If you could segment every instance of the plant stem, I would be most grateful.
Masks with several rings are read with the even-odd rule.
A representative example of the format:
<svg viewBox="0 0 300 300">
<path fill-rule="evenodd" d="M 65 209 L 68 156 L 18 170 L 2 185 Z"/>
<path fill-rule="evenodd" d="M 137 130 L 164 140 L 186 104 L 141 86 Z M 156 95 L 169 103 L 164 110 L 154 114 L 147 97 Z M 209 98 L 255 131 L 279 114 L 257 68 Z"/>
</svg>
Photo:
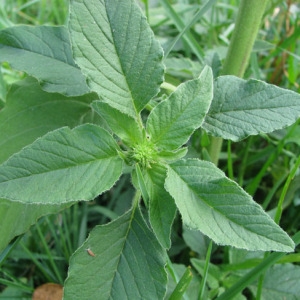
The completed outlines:
<svg viewBox="0 0 300 300">
<path fill-rule="evenodd" d="M 234 75 L 239 77 L 243 77 L 249 61 L 252 48 L 256 38 L 265 9 L 268 0 L 242 0 L 239 9 L 236 22 L 235 27 L 223 68 L 223 75 Z"/>
<path fill-rule="evenodd" d="M 242 0 L 240 4 L 235 27 L 223 68 L 222 75 L 234 75 L 242 78 L 247 67 L 254 42 L 257 35 L 266 5 L 269 0 Z M 210 146 L 208 150 L 213 163 L 217 164 L 222 145 L 222 139 L 220 138 L 212 137 Z"/>
<path fill-rule="evenodd" d="M 285 197 L 291 182 L 295 175 L 299 167 L 300 163 L 300 156 L 299 156 L 289 175 L 287 180 L 283 188 L 283 190 L 280 197 L 275 216 L 274 221 L 278 224 L 279 224 L 283 210 L 283 203 L 285 199 Z"/>
</svg>

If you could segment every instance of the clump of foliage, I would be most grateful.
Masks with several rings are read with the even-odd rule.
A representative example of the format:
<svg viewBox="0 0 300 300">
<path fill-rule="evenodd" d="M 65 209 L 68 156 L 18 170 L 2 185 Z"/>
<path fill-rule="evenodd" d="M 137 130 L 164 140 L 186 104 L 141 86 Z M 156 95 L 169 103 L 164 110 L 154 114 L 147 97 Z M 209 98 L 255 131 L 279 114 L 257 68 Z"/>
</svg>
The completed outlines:
<svg viewBox="0 0 300 300">
<path fill-rule="evenodd" d="M 213 298 L 223 292 L 216 279 L 223 272 L 215 266 L 207 267 L 213 243 L 251 251 L 274 251 L 279 253 L 269 257 L 268 267 L 285 252 L 293 252 L 300 235 L 293 239 L 277 225 L 282 211 L 277 209 L 275 222 L 245 190 L 209 160 L 209 153 L 202 152 L 202 158 L 194 154 L 191 142 L 201 130 L 203 139 L 207 135 L 236 142 L 254 135 L 269 133 L 294 124 L 300 116 L 300 97 L 297 93 L 254 79 L 246 80 L 230 75 L 214 76 L 217 72 L 213 65 L 203 65 L 197 77 L 179 84 L 169 95 L 161 95 L 160 88 L 164 81 L 163 51 L 140 8 L 134 0 L 123 1 L 73 0 L 71 4 L 68 26 L 20 26 L 3 29 L 0 33 L 0 57 L 14 68 L 25 72 L 30 76 L 12 85 L 0 115 L 2 150 L 0 156 L 0 209 L 2 234 L 0 240 L 0 249 L 4 249 L 13 237 L 25 232 L 40 216 L 61 211 L 79 201 L 89 201 L 109 190 L 113 191 L 122 175 L 129 176 L 136 192 L 127 211 L 107 224 L 96 226 L 72 256 L 64 289 L 64 299 L 163 299 L 168 291 L 171 299 L 179 299 L 188 288 L 192 274 L 189 268 L 183 271 L 173 266 L 168 256 L 171 245 L 172 225 L 178 212 L 184 226 L 184 234 L 190 238 L 196 233 L 198 239 L 210 239 L 206 260 L 194 259 L 192 265 L 204 279 L 196 294 Z M 294 174 L 300 163 L 298 158 L 293 169 Z M 211 293 L 205 286 L 206 275 Z M 171 291 L 172 279 L 177 284 Z M 177 272 L 184 275 L 179 282 Z M 201 280 L 195 276 L 198 285 Z M 275 273 L 284 269 L 276 268 Z"/>
</svg>

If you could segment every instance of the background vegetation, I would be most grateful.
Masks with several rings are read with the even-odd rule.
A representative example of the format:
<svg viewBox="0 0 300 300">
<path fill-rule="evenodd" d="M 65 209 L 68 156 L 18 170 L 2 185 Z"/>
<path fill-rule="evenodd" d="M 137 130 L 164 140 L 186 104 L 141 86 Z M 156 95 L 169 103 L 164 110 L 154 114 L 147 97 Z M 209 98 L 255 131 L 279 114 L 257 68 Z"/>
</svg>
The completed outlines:
<svg viewBox="0 0 300 300">
<path fill-rule="evenodd" d="M 133 195 L 133 191 L 129 178 L 123 176 L 115 188 L 91 202 L 77 204 L 57 215 L 53 215 L 42 218 L 24 235 L 15 239 L 0 256 L 0 278 L 1 290 L 0 299 L 30 299 L 34 288 L 46 282 L 54 282 L 62 284 L 66 278 L 69 258 L 72 254 L 85 240 L 91 228 L 99 224 L 104 224 L 122 214 L 130 207 Z M 166 82 L 176 86 L 183 81 L 196 77 L 200 72 L 205 61 L 213 62 L 216 77 L 221 66 L 217 57 L 224 59 L 234 27 L 239 1 L 235 0 L 218 1 L 191 25 L 190 31 L 182 34 L 184 29 L 205 2 L 200 0 L 154 1 L 143 0 L 141 4 L 157 38 L 161 43 L 167 56 L 164 62 L 166 66 Z M 219 164 L 226 174 L 245 188 L 264 209 L 274 216 L 279 201 L 284 199 L 284 209 L 280 225 L 287 232 L 292 235 L 300 230 L 300 176 L 299 169 L 291 183 L 286 182 L 292 166 L 300 154 L 300 122 L 290 127 L 271 134 L 248 138 L 238 143 L 223 143 Z M 300 39 L 300 6 L 298 1 L 271 0 L 268 4 L 263 22 L 244 78 L 256 78 L 300 93 Z M 0 29 L 19 24 L 42 25 L 62 25 L 67 23 L 68 0 L 0 0 Z M 219 284 L 226 289 L 235 281 L 235 277 L 255 267 L 263 254 L 236 250 L 235 255 L 227 248 L 214 245 L 212 250 L 211 261 L 214 265 L 207 282 L 212 291 Z M 183 265 L 193 265 L 193 271 L 196 277 L 203 274 L 204 266 L 192 259 L 205 259 L 209 243 L 205 236 L 182 227 L 181 221 L 178 217 L 173 225 L 172 244 L 169 254 L 179 273 Z M 5 106 L 6 93 L 12 83 L 27 75 L 12 70 L 8 64 L 2 64 L 0 76 L 0 107 Z M 205 149 L 207 145 L 207 136 L 199 130 L 193 136 L 190 142 L 194 151 L 191 155 L 205 157 Z M 284 257 L 278 262 L 290 268 L 290 264 L 297 266 L 300 260 L 299 248 L 295 253 Z M 261 293 L 256 287 L 251 285 L 244 292 L 245 297 L 250 299 Z M 299 270 L 295 269 L 292 276 L 299 274 Z M 280 281 L 280 274 L 274 278 Z M 194 291 L 191 287 L 190 298 Z M 300 299 L 299 295 L 292 299 Z"/>
</svg>

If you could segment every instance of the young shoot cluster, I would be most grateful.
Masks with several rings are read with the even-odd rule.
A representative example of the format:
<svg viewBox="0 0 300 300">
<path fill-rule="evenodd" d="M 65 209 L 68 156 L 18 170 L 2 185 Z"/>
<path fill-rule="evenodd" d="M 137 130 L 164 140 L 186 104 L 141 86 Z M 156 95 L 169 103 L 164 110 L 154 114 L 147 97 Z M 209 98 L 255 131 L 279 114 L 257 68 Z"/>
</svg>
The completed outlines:
<svg viewBox="0 0 300 300">
<path fill-rule="evenodd" d="M 158 160 L 157 159 L 157 150 L 154 145 L 154 144 L 149 141 L 147 138 L 143 143 L 139 144 L 136 144 L 129 152 L 127 156 L 128 159 L 125 161 L 128 161 L 130 165 L 137 163 L 142 167 L 145 168 L 151 168 L 151 163 L 153 163 Z"/>
</svg>

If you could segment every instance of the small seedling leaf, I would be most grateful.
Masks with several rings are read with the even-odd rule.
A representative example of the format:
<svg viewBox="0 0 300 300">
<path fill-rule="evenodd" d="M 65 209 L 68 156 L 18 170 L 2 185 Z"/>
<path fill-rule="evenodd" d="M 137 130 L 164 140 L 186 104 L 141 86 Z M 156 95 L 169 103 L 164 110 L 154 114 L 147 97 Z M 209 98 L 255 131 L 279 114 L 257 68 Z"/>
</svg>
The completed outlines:
<svg viewBox="0 0 300 300">
<path fill-rule="evenodd" d="M 156 106 L 150 114 L 147 123 L 147 131 L 150 136 L 151 140 L 158 148 L 166 150 L 175 150 L 187 142 L 194 130 L 200 127 L 209 109 L 213 94 L 213 78 L 211 69 L 209 67 L 205 67 L 198 78 L 181 84 L 169 98 Z"/>
<path fill-rule="evenodd" d="M 143 136 L 142 129 L 138 125 L 137 121 L 133 118 L 126 114 L 125 114 L 109 105 L 106 103 L 99 101 L 95 101 L 92 103 L 92 107 L 103 119 L 105 121 L 112 132 L 120 137 L 122 141 L 129 145 L 135 145 L 143 140 Z"/>
</svg>

